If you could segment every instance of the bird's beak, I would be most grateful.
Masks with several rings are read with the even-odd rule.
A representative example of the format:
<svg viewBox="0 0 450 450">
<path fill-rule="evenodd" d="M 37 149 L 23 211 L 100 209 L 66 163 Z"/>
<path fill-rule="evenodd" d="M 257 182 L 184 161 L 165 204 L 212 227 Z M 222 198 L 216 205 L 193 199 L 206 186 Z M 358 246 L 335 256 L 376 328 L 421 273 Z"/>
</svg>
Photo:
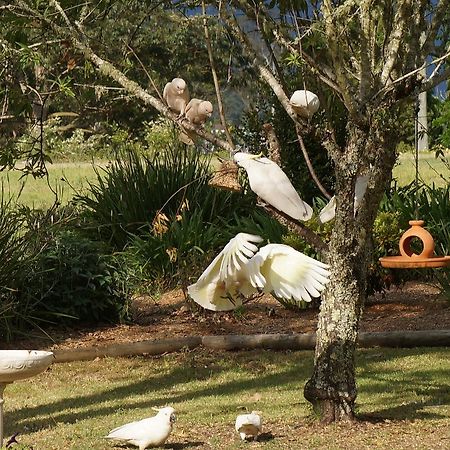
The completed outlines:
<svg viewBox="0 0 450 450">
<path fill-rule="evenodd" d="M 170 423 L 174 423 L 176 420 L 176 416 L 175 414 L 171 414 L 170 419 Z"/>
</svg>

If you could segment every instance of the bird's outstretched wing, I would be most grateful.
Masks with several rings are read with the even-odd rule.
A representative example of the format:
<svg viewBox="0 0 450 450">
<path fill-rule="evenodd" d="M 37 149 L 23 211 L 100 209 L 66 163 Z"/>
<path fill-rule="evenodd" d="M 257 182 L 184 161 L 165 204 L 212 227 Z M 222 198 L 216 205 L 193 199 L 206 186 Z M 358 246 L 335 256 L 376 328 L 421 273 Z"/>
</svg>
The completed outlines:
<svg viewBox="0 0 450 450">
<path fill-rule="evenodd" d="M 245 265 L 258 249 L 252 242 L 261 242 L 262 238 L 258 236 L 244 233 L 240 233 L 233 237 L 201 275 L 196 283 L 188 287 L 188 293 L 193 300 L 204 308 L 217 311 L 224 311 L 234 309 L 242 304 L 242 300 L 238 294 L 240 292 L 247 296 L 248 289 L 252 288 L 248 280 L 241 276 L 242 270 Z"/>
<path fill-rule="evenodd" d="M 270 244 L 261 248 L 257 254 L 247 263 L 246 267 L 247 275 L 252 285 L 256 288 L 262 289 L 265 292 L 269 292 L 277 297 L 285 299 L 293 299 L 297 301 L 311 301 L 312 297 L 318 297 L 325 287 L 329 280 L 329 273 L 327 265 L 313 258 L 307 256 L 286 245 L 280 244 Z"/>
</svg>

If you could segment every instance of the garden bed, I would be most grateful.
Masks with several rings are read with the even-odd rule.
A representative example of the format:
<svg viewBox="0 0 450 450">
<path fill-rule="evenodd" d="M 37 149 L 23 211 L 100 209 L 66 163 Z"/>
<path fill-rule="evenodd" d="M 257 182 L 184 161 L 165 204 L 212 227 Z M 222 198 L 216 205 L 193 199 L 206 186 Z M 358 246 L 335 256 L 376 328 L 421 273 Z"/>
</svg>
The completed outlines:
<svg viewBox="0 0 450 450">
<path fill-rule="evenodd" d="M 142 297 L 135 299 L 133 306 L 134 323 L 123 325 L 104 325 L 93 328 L 80 326 L 71 329 L 53 328 L 48 331 L 54 342 L 44 339 L 26 339 L 9 344 L 8 348 L 32 348 L 59 350 L 104 346 L 159 339 L 169 339 L 190 336 L 310 333 L 316 330 L 318 308 L 297 311 L 285 309 L 269 295 L 263 297 L 248 304 L 237 312 L 217 313 L 199 310 L 188 306 L 180 289 L 166 293 L 158 298 Z M 412 331 L 423 330 L 450 330 L 450 303 L 443 298 L 435 287 L 419 283 L 409 283 L 400 288 L 393 288 L 384 295 L 377 295 L 369 298 L 363 314 L 360 331 L 365 332 Z"/>
</svg>

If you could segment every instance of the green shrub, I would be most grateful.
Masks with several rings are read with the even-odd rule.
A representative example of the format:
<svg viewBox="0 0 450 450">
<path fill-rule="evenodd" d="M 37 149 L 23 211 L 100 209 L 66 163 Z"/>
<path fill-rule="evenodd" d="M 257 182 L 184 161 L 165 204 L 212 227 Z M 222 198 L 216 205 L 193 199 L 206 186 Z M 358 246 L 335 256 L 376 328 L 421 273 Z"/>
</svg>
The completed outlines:
<svg viewBox="0 0 450 450">
<path fill-rule="evenodd" d="M 58 317 L 58 321 L 66 322 L 75 320 L 94 323 L 107 321 L 116 322 L 124 318 L 127 311 L 127 293 L 117 288 L 118 272 L 109 253 L 109 248 L 103 243 L 93 241 L 72 230 L 58 230 L 51 234 L 51 239 L 44 243 L 41 251 L 35 259 L 32 270 L 26 278 L 21 290 L 22 301 L 35 304 L 37 310 L 36 314 L 42 319 L 51 321 Z"/>
<path fill-rule="evenodd" d="M 20 233 L 21 227 L 21 222 L 12 208 L 11 200 L 5 201 L 2 190 L 0 200 L 0 310 L 0 338 L 8 340 L 14 333 L 15 324 L 18 312 L 19 311 L 17 298 L 19 289 L 22 283 L 22 279 L 24 272 L 28 269 L 27 265 L 29 262 L 26 257 L 27 253 L 27 242 Z M 25 317 L 27 312 L 23 310 L 21 312 Z"/>
<path fill-rule="evenodd" d="M 207 184 L 210 177 L 209 159 L 181 146 L 175 145 L 163 153 L 143 157 L 134 152 L 130 152 L 122 160 L 117 160 L 106 169 L 99 169 L 96 182 L 90 184 L 86 195 L 77 196 L 76 201 L 90 211 L 91 220 L 103 239 L 110 241 L 117 249 L 122 250 L 133 238 L 146 233 L 153 222 L 158 220 L 158 215 L 163 214 L 170 218 L 176 217 L 182 210 L 186 209 L 193 213 L 197 211 L 205 224 L 211 223 L 216 224 L 225 223 L 232 218 L 234 212 L 239 215 L 247 215 L 252 208 L 250 200 L 243 195 L 214 188 Z"/>
</svg>

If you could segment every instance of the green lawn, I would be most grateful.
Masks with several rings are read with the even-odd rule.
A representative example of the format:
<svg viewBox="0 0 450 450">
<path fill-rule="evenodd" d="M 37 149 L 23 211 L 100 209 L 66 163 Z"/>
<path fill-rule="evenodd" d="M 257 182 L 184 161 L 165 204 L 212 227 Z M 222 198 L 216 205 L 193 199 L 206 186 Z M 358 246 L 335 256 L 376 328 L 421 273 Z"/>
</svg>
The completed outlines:
<svg viewBox="0 0 450 450">
<path fill-rule="evenodd" d="M 423 152 L 419 154 L 419 178 L 429 185 L 434 184 L 437 186 L 446 186 L 450 181 L 450 169 L 441 160 L 436 158 L 433 152 Z M 413 154 L 409 153 L 401 153 L 392 174 L 397 180 L 400 185 L 407 185 L 415 179 L 415 159 Z M 450 162 L 450 154 L 447 154 L 447 161 Z"/>
<path fill-rule="evenodd" d="M 56 199 L 55 191 L 60 202 L 64 204 L 72 198 L 75 192 L 83 190 L 87 185 L 88 181 L 92 181 L 96 178 L 92 163 L 80 162 L 62 163 L 48 165 L 49 179 L 35 179 L 31 177 L 20 179 L 21 173 L 17 171 L 0 172 L 0 182 L 3 183 L 4 189 L 8 196 L 17 196 L 22 188 L 19 203 L 39 208 L 50 206 Z M 421 178 L 429 184 L 434 183 L 438 186 L 445 186 L 450 181 L 450 171 L 440 160 L 435 158 L 433 153 L 420 154 L 420 163 L 419 170 Z M 415 177 L 414 155 L 407 153 L 402 153 L 394 169 L 394 176 L 401 185 L 409 184 Z M 106 163 L 95 163 L 101 165 Z"/>
<path fill-rule="evenodd" d="M 128 448 L 101 439 L 110 429 L 128 422 L 153 415 L 152 406 L 172 405 L 177 411 L 178 420 L 165 448 L 178 449 L 242 449 L 246 448 L 285 449 L 446 449 L 450 441 L 450 391 L 448 387 L 448 375 L 450 371 L 450 353 L 448 349 L 374 349 L 358 351 L 358 413 L 371 421 L 323 427 L 314 420 L 311 409 L 303 397 L 301 390 L 312 370 L 313 352 L 285 352 L 251 351 L 216 353 L 201 350 L 155 357 L 109 358 L 86 362 L 55 364 L 46 372 L 34 378 L 12 384 L 5 389 L 5 436 L 19 432 L 18 440 L 23 444 L 37 449 L 54 450 L 68 449 L 81 450 L 99 450 Z M 245 410 L 262 410 L 265 432 L 274 436 L 262 442 L 249 444 L 241 443 L 233 428 L 235 416 Z"/>
<path fill-rule="evenodd" d="M 48 178 L 38 178 L 36 179 L 31 176 L 21 178 L 22 172 L 16 171 L 0 172 L 0 181 L 3 185 L 3 189 L 9 197 L 18 198 L 18 203 L 27 205 L 31 207 L 39 208 L 51 206 L 57 198 L 62 204 L 66 203 L 73 197 L 76 192 L 81 191 L 88 185 L 88 181 L 93 181 L 96 177 L 92 163 L 78 162 L 66 163 L 52 164 L 48 166 Z"/>
</svg>

